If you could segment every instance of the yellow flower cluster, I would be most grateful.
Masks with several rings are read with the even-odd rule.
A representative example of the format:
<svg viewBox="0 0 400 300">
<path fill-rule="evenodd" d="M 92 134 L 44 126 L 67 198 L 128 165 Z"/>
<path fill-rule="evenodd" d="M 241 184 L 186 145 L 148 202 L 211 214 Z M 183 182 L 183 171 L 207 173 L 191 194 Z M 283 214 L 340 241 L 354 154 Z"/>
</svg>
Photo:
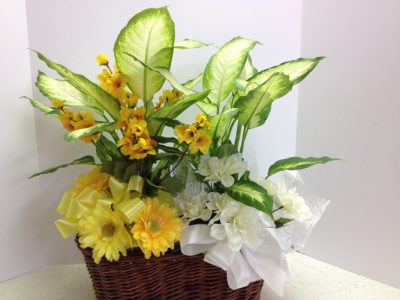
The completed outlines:
<svg viewBox="0 0 400 300">
<path fill-rule="evenodd" d="M 119 102 L 122 107 L 128 106 L 129 107 L 136 107 L 139 97 L 136 93 L 131 92 L 126 89 L 127 83 L 127 77 L 122 74 L 119 70 L 117 66 L 114 66 L 114 72 L 112 72 L 108 65 L 108 57 L 104 54 L 99 54 L 96 59 L 99 65 L 108 67 L 103 69 L 102 73 L 97 76 L 101 87 L 115 98 Z"/>
<path fill-rule="evenodd" d="M 147 123 L 144 119 L 145 107 L 139 107 L 135 109 L 131 109 L 123 107 L 120 112 L 120 118 L 118 122 L 117 127 L 122 128 L 123 130 L 124 137 L 118 141 L 117 146 L 120 147 L 122 153 L 125 155 L 130 157 L 130 159 L 142 159 L 149 155 L 156 155 L 156 152 L 154 148 L 156 146 L 156 142 L 150 138 L 147 127 Z"/>
<path fill-rule="evenodd" d="M 60 109 L 60 112 L 58 116 L 59 119 L 63 125 L 64 128 L 68 131 L 73 131 L 79 129 L 88 128 L 93 126 L 96 124 L 96 120 L 94 118 L 92 113 L 87 111 L 77 112 L 77 113 L 65 107 L 64 106 L 64 102 L 56 99 L 51 101 L 53 106 Z M 97 140 L 99 137 L 98 133 L 93 135 L 81 137 L 80 140 L 86 143 L 90 143 Z"/>
<path fill-rule="evenodd" d="M 164 90 L 162 95 L 159 97 L 159 101 L 153 108 L 155 111 L 160 109 L 165 103 L 170 103 L 174 102 L 179 98 L 183 96 L 183 94 L 181 91 L 177 90 L 173 90 L 166 89 L 168 90 Z"/>
<path fill-rule="evenodd" d="M 195 154 L 199 151 L 204 154 L 208 152 L 212 141 L 210 136 L 208 134 L 205 129 L 211 129 L 211 123 L 209 122 L 204 114 L 199 114 L 196 118 L 196 122 L 191 125 L 186 124 L 182 124 L 178 125 L 174 128 L 174 132 L 177 137 L 180 144 L 184 142 L 189 145 L 188 150 L 189 148 L 190 153 Z"/>
</svg>

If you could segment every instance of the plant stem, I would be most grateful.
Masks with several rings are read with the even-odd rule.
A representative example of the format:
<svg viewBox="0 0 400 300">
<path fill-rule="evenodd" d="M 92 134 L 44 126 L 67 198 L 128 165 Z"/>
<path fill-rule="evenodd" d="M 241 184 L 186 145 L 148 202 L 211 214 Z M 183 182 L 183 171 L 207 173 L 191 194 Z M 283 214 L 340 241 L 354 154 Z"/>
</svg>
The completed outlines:
<svg viewBox="0 0 400 300">
<path fill-rule="evenodd" d="M 189 147 L 189 144 L 186 145 L 188 146 L 186 146 L 184 151 L 179 158 L 175 166 L 161 179 L 160 184 L 161 185 L 164 180 L 176 169 L 183 160 L 185 158 L 187 151 Z"/>
<path fill-rule="evenodd" d="M 249 130 L 248 127 L 245 127 L 243 131 L 242 140 L 241 142 L 240 153 L 244 154 L 243 153 L 245 141 L 247 137 L 248 131 Z"/>
<path fill-rule="evenodd" d="M 279 210 L 285 207 L 281 206 L 277 208 L 278 209 L 273 210 L 273 214 L 274 213 Z"/>
<path fill-rule="evenodd" d="M 234 144 L 236 149 L 238 149 L 240 140 L 241 133 L 242 129 L 242 126 L 239 122 L 237 125 L 236 137 L 235 140 L 235 144 Z"/>
</svg>

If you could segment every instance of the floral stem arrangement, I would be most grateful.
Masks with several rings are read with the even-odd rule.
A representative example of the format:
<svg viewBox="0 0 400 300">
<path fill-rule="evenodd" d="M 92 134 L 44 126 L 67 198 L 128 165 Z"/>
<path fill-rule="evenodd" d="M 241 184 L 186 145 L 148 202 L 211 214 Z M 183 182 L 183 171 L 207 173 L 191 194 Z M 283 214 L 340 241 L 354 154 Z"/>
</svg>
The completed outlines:
<svg viewBox="0 0 400 300">
<path fill-rule="evenodd" d="M 297 59 L 258 71 L 252 63 L 250 52 L 259 42 L 237 36 L 218 48 L 205 67 L 204 71 L 195 78 L 177 79 L 170 71 L 173 55 L 187 49 L 206 47 L 210 45 L 193 39 L 175 42 L 175 27 L 167 8 L 150 8 L 136 14 L 120 32 L 115 42 L 113 59 L 109 59 L 106 54 L 99 54 L 96 59 L 99 66 L 98 82 L 93 82 L 36 52 L 39 59 L 58 74 L 60 78 L 52 78 L 39 70 L 36 84 L 41 93 L 50 100 L 47 104 L 27 98 L 33 106 L 49 116 L 58 119 L 66 130 L 65 139 L 93 145 L 97 157 L 88 155 L 33 175 L 47 174 L 70 165 L 92 165 L 91 170 L 75 179 L 75 186 L 65 192 L 57 208 L 61 218 L 54 223 L 63 237 L 76 236 L 82 249 L 91 249 L 94 263 L 117 262 L 133 249 L 140 249 L 145 259 L 163 256 L 174 250 L 188 256 L 204 254 L 204 261 L 227 271 L 227 281 L 231 289 L 239 289 L 261 279 L 277 293 L 282 293 L 286 268 L 284 254 L 290 248 L 298 249 L 303 243 L 295 238 L 306 235 L 321 215 L 326 201 L 311 203 L 301 197 L 295 186 L 300 181 L 289 172 L 334 160 L 328 157 L 291 157 L 280 160 L 270 166 L 268 173 L 260 176 L 249 170 L 243 155 L 249 130 L 265 125 L 274 102 L 288 93 L 316 67 L 323 57 Z M 196 106 L 199 112 L 190 123 L 182 123 L 179 118 L 191 106 Z"/>
</svg>

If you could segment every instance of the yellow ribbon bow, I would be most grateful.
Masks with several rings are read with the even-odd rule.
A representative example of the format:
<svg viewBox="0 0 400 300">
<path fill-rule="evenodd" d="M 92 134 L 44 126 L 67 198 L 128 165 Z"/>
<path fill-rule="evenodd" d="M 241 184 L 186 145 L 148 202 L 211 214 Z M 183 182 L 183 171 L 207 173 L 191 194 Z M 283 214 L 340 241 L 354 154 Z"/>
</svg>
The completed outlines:
<svg viewBox="0 0 400 300">
<path fill-rule="evenodd" d="M 98 204 L 107 205 L 113 205 L 115 210 L 119 212 L 126 223 L 132 223 L 135 216 L 145 206 L 141 198 L 144 182 L 142 177 L 135 175 L 130 178 L 128 183 L 119 182 L 115 177 L 110 177 L 109 184 L 111 195 L 103 191 L 97 191 L 89 187 L 84 189 L 78 194 L 70 190 L 65 193 L 64 194 L 57 208 L 57 212 L 65 217 L 55 221 L 55 225 L 63 237 L 66 238 L 78 232 L 79 220 L 83 217 L 91 212 Z"/>
</svg>

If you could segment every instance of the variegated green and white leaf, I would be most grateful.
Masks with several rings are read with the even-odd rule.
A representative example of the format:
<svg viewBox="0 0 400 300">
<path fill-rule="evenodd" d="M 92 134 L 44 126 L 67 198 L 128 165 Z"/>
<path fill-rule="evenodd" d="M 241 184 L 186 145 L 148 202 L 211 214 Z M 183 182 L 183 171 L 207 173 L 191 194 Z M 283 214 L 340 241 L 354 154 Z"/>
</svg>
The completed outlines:
<svg viewBox="0 0 400 300">
<path fill-rule="evenodd" d="M 250 78 L 255 75 L 258 71 L 254 66 L 250 55 L 248 55 L 246 62 L 242 71 L 239 77 L 239 79 L 244 80 L 246 80 Z"/>
<path fill-rule="evenodd" d="M 224 45 L 217 53 L 212 56 L 207 65 L 203 77 L 203 88 L 211 91 L 209 98 L 213 104 L 219 105 L 227 97 L 234 87 L 234 82 L 240 75 L 246 62 L 249 52 L 258 42 L 245 39 L 240 37 L 236 37 Z"/>
<path fill-rule="evenodd" d="M 193 79 L 189 80 L 186 82 L 182 84 L 185 88 L 190 89 L 194 88 L 202 79 L 203 77 L 203 73 L 199 74 L 198 76 Z"/>
<path fill-rule="evenodd" d="M 224 136 L 229 127 L 231 120 L 237 116 L 239 112 L 239 109 L 235 108 L 230 109 L 226 110 L 222 113 L 218 114 L 215 116 L 211 117 L 211 123 L 212 127 L 209 131 L 209 135 L 214 139 L 214 138 L 218 138 Z"/>
<path fill-rule="evenodd" d="M 323 157 L 310 157 L 306 158 L 296 157 L 292 157 L 280 160 L 271 165 L 268 171 L 268 175 L 267 177 L 271 176 L 279 172 L 287 170 L 295 170 L 304 169 L 312 166 L 316 164 L 324 164 L 332 161 L 339 160 L 336 158 L 332 158 L 325 156 Z"/>
<path fill-rule="evenodd" d="M 66 106 L 70 106 L 89 107 L 96 110 L 96 112 L 102 114 L 103 112 L 96 107 L 97 103 L 90 97 L 76 88 L 66 80 L 58 80 L 50 77 L 46 75 L 42 72 L 39 72 L 37 79 L 36 84 L 42 94 L 50 99 L 55 99 L 62 100 Z"/>
<path fill-rule="evenodd" d="M 184 94 L 189 95 L 195 93 L 195 92 L 187 88 L 183 85 L 179 83 L 179 82 L 172 73 L 168 69 L 161 67 L 154 67 L 145 63 L 135 56 L 129 53 L 126 53 L 126 55 L 131 57 L 133 57 L 131 58 L 139 63 L 144 67 L 150 70 L 158 73 L 170 83 L 174 88 L 179 90 L 183 92 Z"/>
<path fill-rule="evenodd" d="M 268 116 L 272 102 L 288 93 L 292 88 L 292 84 L 288 76 L 281 73 L 277 73 L 270 77 L 266 82 L 250 92 L 245 96 L 239 97 L 234 106 L 240 109 L 240 113 L 238 119 L 241 124 L 246 128 L 254 128 L 264 124 Z"/>
<path fill-rule="evenodd" d="M 205 100 L 206 101 L 200 101 L 196 103 L 199 108 L 208 116 L 214 115 L 217 111 L 217 105 L 210 103 Z"/>
<path fill-rule="evenodd" d="M 30 178 L 31 178 L 44 174 L 52 173 L 61 168 L 64 168 L 73 165 L 95 165 L 95 161 L 93 157 L 91 156 L 85 156 L 68 163 L 64 164 L 53 167 L 34 174 L 29 177 Z"/>
<path fill-rule="evenodd" d="M 318 57 L 314 58 L 307 59 L 303 58 L 300 58 L 296 60 L 285 62 L 277 66 L 272 67 L 265 70 L 261 71 L 253 76 L 249 79 L 249 83 L 254 83 L 247 89 L 253 89 L 257 86 L 262 84 L 268 80 L 273 74 L 278 73 L 282 73 L 288 76 L 293 85 L 297 84 L 305 78 L 319 63 L 325 57 Z"/>
<path fill-rule="evenodd" d="M 235 200 L 242 203 L 246 205 L 257 209 L 265 213 L 273 219 L 272 212 L 273 201 L 271 197 L 263 187 L 252 181 L 246 180 L 240 180 L 227 189 L 227 194 Z"/>
<path fill-rule="evenodd" d="M 29 100 L 31 104 L 34 108 L 38 109 L 44 113 L 46 114 L 50 114 L 55 116 L 59 114 L 59 110 L 55 109 L 53 109 L 45 105 L 38 101 L 25 96 L 21 97 L 21 98 Z"/>
<path fill-rule="evenodd" d="M 212 45 L 211 44 L 207 44 L 201 41 L 186 39 L 182 40 L 182 41 L 175 43 L 174 48 L 177 50 L 181 50 L 197 48 L 208 46 Z"/>
<path fill-rule="evenodd" d="M 162 75 L 147 68 L 138 62 L 133 60 L 125 54 L 128 53 L 136 57 L 147 65 L 160 67 L 169 69 L 171 65 L 175 35 L 175 28 L 174 23 L 170 16 L 167 7 L 161 8 L 153 8 L 147 9 L 135 15 L 121 31 L 114 45 L 114 53 L 116 62 L 122 73 L 128 76 L 128 86 L 138 94 L 144 100 L 151 100 L 154 94 L 160 90 L 165 80 Z"/>
<path fill-rule="evenodd" d="M 103 131 L 113 131 L 114 129 L 114 123 L 100 123 L 91 127 L 79 129 L 70 132 L 65 134 L 65 139 L 68 141 L 73 141 L 78 139 L 81 137 L 92 135 Z"/>
<path fill-rule="evenodd" d="M 184 111 L 189 107 L 197 102 L 202 100 L 208 96 L 209 91 L 204 91 L 206 92 L 197 93 L 185 96 L 176 101 L 171 103 L 167 103 L 164 107 L 150 115 L 147 121 L 148 128 L 150 136 L 159 135 L 160 131 L 163 127 L 163 123 L 158 119 L 163 118 L 176 118 Z"/>
<path fill-rule="evenodd" d="M 46 63 L 49 68 L 54 69 L 57 73 L 63 77 L 72 85 L 82 93 L 86 95 L 86 98 L 91 107 L 94 107 L 102 111 L 107 111 L 110 115 L 115 120 L 119 118 L 119 105 L 117 101 L 109 94 L 97 85 L 82 75 L 74 73 L 69 70 L 63 66 L 59 64 L 53 62 L 40 53 L 36 52 L 39 59 Z"/>
</svg>

